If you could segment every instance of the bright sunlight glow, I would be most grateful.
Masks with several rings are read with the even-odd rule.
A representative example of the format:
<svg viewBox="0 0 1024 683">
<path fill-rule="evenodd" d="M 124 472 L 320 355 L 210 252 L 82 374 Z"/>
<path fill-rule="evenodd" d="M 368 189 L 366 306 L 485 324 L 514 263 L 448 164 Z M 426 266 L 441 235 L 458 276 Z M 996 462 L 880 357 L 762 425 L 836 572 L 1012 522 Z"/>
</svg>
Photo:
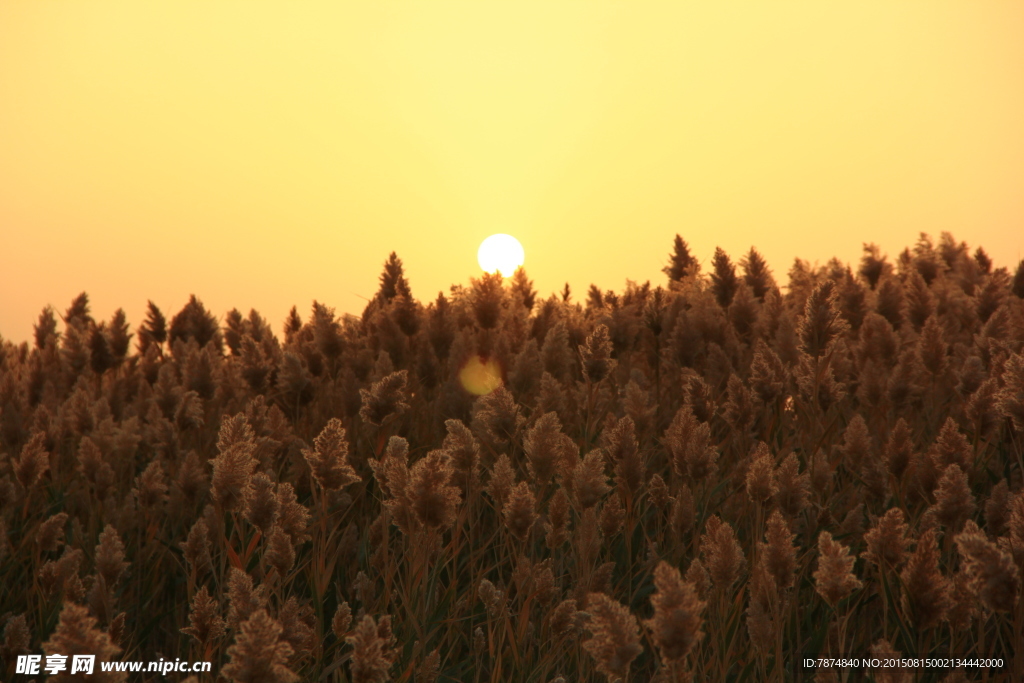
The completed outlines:
<svg viewBox="0 0 1024 683">
<path fill-rule="evenodd" d="M 481 244 L 478 250 L 478 263 L 483 270 L 489 273 L 499 272 L 504 277 L 510 277 L 519 266 L 523 265 L 525 256 L 524 248 L 515 237 L 507 234 L 495 234 L 486 238 Z"/>
</svg>

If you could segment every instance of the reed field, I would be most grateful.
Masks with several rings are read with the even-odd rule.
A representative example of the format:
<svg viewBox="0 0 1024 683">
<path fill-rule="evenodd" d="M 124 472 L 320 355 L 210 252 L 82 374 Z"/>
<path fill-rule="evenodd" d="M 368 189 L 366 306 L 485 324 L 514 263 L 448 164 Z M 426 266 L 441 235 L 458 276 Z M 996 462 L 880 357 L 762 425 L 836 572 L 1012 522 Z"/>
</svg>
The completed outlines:
<svg viewBox="0 0 1024 683">
<path fill-rule="evenodd" d="M 95 320 L 84 292 L 64 311 L 42 310 L 31 342 L 0 346 L 0 680 L 445 682 L 908 681 L 1024 681 L 1024 277 L 1024 266 L 997 269 L 986 252 L 943 233 L 889 258 L 867 244 L 859 264 L 795 262 L 783 280 L 754 249 L 734 260 L 721 249 L 702 268 L 677 235 L 661 282 L 541 296 L 521 268 L 510 278 L 487 274 L 435 297 L 416 298 L 395 253 L 385 261 L 377 293 L 358 318 L 319 302 L 279 323 L 233 309 L 221 318 L 194 297 L 176 314 L 151 303 L 145 321 Z M 109 672 L 28 676 L 14 672 L 18 655 L 79 654 L 110 660 L 211 661 L 212 672 L 198 675 Z M 821 658 L 921 659 L 917 667 L 805 667 L 804 659 Z"/>
</svg>

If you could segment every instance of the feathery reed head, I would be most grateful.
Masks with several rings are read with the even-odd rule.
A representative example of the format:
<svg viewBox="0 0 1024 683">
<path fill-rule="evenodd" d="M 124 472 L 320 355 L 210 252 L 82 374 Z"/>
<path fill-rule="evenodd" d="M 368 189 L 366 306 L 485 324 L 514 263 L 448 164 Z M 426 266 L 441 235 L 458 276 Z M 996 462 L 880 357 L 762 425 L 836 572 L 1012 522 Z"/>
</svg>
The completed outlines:
<svg viewBox="0 0 1024 683">
<path fill-rule="evenodd" d="M 408 375 L 406 369 L 389 374 L 373 384 L 369 389 L 360 389 L 362 404 L 359 413 L 363 420 L 373 425 L 380 426 L 407 410 L 409 406 L 405 401 L 405 391 Z"/>
<path fill-rule="evenodd" d="M 394 649 L 394 640 L 390 630 L 390 616 L 383 617 L 379 624 L 369 615 L 364 615 L 353 633 L 345 638 L 353 648 L 350 670 L 352 683 L 384 683 L 388 678 L 388 674 L 398 654 Z"/>
<path fill-rule="evenodd" d="M 586 610 L 590 618 L 586 628 L 592 635 L 582 642 L 582 646 L 595 660 L 597 670 L 605 676 L 609 683 L 626 680 L 630 666 L 634 659 L 644 651 L 640 643 L 639 625 L 627 606 L 602 593 L 590 593 L 587 597 Z"/>
<path fill-rule="evenodd" d="M 901 604 L 906 616 L 918 629 L 923 630 L 934 627 L 945 617 L 950 604 L 950 588 L 948 579 L 942 575 L 939 566 L 939 551 L 934 528 L 930 528 L 921 535 L 901 574 L 901 580 L 904 589 Z"/>
<path fill-rule="evenodd" d="M 850 555 L 849 548 L 834 540 L 831 534 L 823 530 L 819 535 L 818 546 L 819 552 L 818 567 L 814 574 L 816 592 L 834 609 L 841 600 L 863 585 L 852 572 L 855 557 Z"/>
<path fill-rule="evenodd" d="M 894 507 L 887 511 L 863 537 L 868 549 L 862 553 L 862 557 L 883 570 L 899 568 L 906 558 L 906 551 L 911 542 L 908 536 L 908 526 L 905 522 L 902 509 Z"/>
<path fill-rule="evenodd" d="M 650 599 L 654 610 L 653 618 L 643 623 L 652 632 L 652 638 L 664 662 L 669 663 L 680 662 L 703 637 L 702 627 L 703 621 L 701 614 L 707 604 L 700 600 L 693 584 L 683 580 L 678 569 L 664 562 L 660 562 L 654 570 L 654 581 L 656 592 L 652 594 Z"/>
<path fill-rule="evenodd" d="M 316 438 L 314 449 L 303 449 L 302 453 L 308 463 L 316 481 L 324 490 L 338 490 L 350 484 L 361 481 L 361 477 L 357 474 L 348 461 L 349 446 L 345 437 L 346 432 L 339 419 L 332 418 Z"/>
<path fill-rule="evenodd" d="M 280 637 L 284 628 L 279 622 L 270 617 L 265 609 L 260 608 L 242 623 L 234 643 L 226 650 L 231 661 L 222 668 L 222 674 L 229 680 L 239 683 L 295 683 L 301 679 L 286 665 L 293 652 L 291 645 Z"/>
<path fill-rule="evenodd" d="M 985 606 L 992 611 L 1007 611 L 1012 612 L 1017 602 L 1019 589 L 1019 573 L 1011 555 L 1003 551 L 995 544 L 989 541 L 973 521 L 968 521 L 963 531 L 955 537 L 955 542 L 966 564 L 965 571 L 973 578 L 974 587 Z"/>
</svg>

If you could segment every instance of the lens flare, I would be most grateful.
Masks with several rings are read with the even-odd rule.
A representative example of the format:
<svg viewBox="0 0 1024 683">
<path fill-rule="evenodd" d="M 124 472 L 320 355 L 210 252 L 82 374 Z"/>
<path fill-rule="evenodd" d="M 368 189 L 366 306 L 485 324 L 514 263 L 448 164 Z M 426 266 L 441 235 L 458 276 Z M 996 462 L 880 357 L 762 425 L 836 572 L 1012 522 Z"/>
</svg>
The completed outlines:
<svg viewBox="0 0 1024 683">
<path fill-rule="evenodd" d="M 463 388 L 468 392 L 478 396 L 486 395 L 502 385 L 502 369 L 495 359 L 484 359 L 478 356 L 472 356 L 460 370 L 458 377 Z"/>
</svg>

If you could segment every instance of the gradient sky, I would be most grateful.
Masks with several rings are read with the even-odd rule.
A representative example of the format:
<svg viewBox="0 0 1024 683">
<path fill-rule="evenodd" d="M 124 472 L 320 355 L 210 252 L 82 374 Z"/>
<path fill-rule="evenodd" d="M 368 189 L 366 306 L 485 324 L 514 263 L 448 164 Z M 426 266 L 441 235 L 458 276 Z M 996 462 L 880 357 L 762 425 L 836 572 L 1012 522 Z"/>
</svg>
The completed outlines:
<svg viewBox="0 0 1024 683">
<path fill-rule="evenodd" d="M 479 272 L 475 256 L 480 240 L 496 231 L 514 234 L 525 246 L 527 271 L 545 296 L 568 280 L 581 297 L 590 283 L 620 290 L 627 279 L 660 283 L 673 236 L 680 232 L 707 266 L 717 244 L 737 259 L 756 245 L 783 281 L 793 259 L 857 261 L 863 242 L 877 242 L 892 258 L 922 231 L 984 245 L 998 265 L 1014 266 L 1024 250 L 1024 2 L 691 3 L 617 2 L 137 2 L 0 2 L 0 336 L 25 341 L 40 310 L 49 303 L 62 313 L 77 292 L 88 291 L 98 318 L 124 306 L 134 330 L 149 298 L 171 316 L 195 293 L 217 314 L 255 307 L 276 329 L 293 303 L 306 318 L 312 299 L 357 314 L 375 292 L 382 263 L 392 249 L 404 260 L 414 294 L 423 301 Z"/>
</svg>

